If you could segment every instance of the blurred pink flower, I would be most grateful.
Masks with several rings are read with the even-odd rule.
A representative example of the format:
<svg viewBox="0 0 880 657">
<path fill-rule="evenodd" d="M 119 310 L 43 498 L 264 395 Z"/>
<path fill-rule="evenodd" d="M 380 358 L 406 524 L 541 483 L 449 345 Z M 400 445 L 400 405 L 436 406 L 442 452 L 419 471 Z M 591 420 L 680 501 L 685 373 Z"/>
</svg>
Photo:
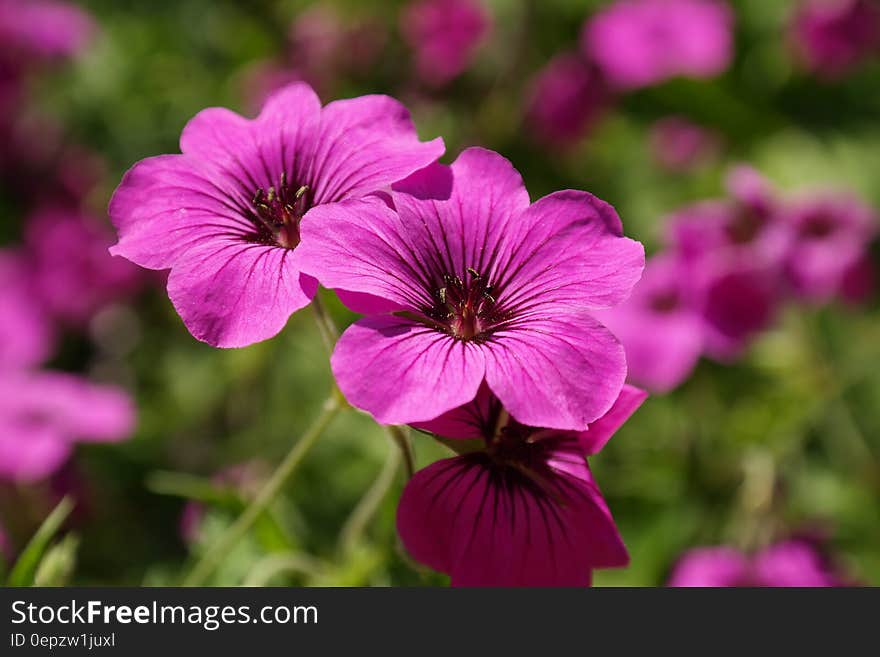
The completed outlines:
<svg viewBox="0 0 880 657">
<path fill-rule="evenodd" d="M 405 8 L 401 16 L 401 30 L 403 38 L 415 52 L 417 73 L 424 82 L 433 86 L 442 86 L 464 72 L 470 65 L 476 51 L 491 29 L 491 16 L 485 6 L 478 0 L 416 0 Z"/>
<path fill-rule="evenodd" d="M 28 218 L 25 228 L 25 242 L 30 256 L 34 287 L 45 307 L 58 319 L 74 325 L 84 324 L 99 310 L 115 301 L 124 299 L 138 291 L 145 278 L 143 272 L 127 261 L 111 256 L 108 250 L 113 242 L 112 233 L 94 218 L 76 210 L 65 208 L 43 208 Z"/>
<path fill-rule="evenodd" d="M 540 71 L 532 82 L 526 102 L 525 116 L 526 122 L 539 140 L 558 146 L 571 146 L 590 129 L 593 124 L 604 112 L 610 102 L 610 95 L 602 78 L 594 67 L 587 63 L 576 53 L 565 53 L 555 57 Z"/>
<path fill-rule="evenodd" d="M 624 237 L 622 225 L 613 207 L 586 192 L 569 190 L 554 193 L 531 203 L 520 174 L 497 152 L 469 147 L 449 166 L 435 164 L 392 186 L 393 211 L 383 201 L 353 201 L 324 209 L 316 207 L 314 221 L 304 223 L 303 244 L 296 257 L 304 270 L 329 288 L 360 294 L 355 305 L 345 293 L 341 298 L 355 310 L 369 315 L 350 326 L 338 340 L 331 362 L 336 381 L 350 403 L 373 414 L 380 423 L 410 423 L 434 418 L 473 399 L 484 379 L 517 420 L 531 425 L 581 430 L 607 411 L 619 393 L 626 371 L 623 348 L 588 311 L 614 306 L 626 298 L 643 271 L 643 245 Z"/>
<path fill-rule="evenodd" d="M 629 558 L 612 516 L 591 474 L 586 457 L 599 451 L 645 399 L 646 393 L 627 385 L 606 416 L 594 422 L 587 431 L 578 433 L 527 427 L 510 418 L 496 397 L 483 385 L 474 401 L 417 427 L 453 441 L 470 440 L 480 446 L 462 455 L 437 462 L 415 474 L 402 493 L 397 515 L 398 531 L 408 552 L 417 560 L 452 577 L 452 586 L 589 586 L 593 569 L 627 565 Z"/>
<path fill-rule="evenodd" d="M 799 5 L 792 19 L 791 30 L 793 41 L 798 54 L 807 68 L 825 78 L 836 78 L 844 75 L 880 48 L 880 5 L 874 0 L 806 0 Z"/>
<path fill-rule="evenodd" d="M 712 159 L 719 149 L 719 138 L 714 133 L 683 117 L 671 116 L 658 120 L 651 128 L 649 138 L 651 150 L 654 160 L 667 170 L 677 172 L 688 172 L 700 167 Z"/>
<path fill-rule="evenodd" d="M 779 219 L 780 204 L 773 189 L 757 172 L 747 167 L 736 167 L 728 177 L 729 199 L 701 202 L 679 210 L 667 219 L 668 241 L 674 255 L 682 262 L 695 305 L 704 320 L 706 352 L 713 357 L 726 360 L 737 356 L 753 336 L 770 325 L 782 300 L 783 287 L 781 274 L 787 241 L 786 229 Z"/>
<path fill-rule="evenodd" d="M 724 546 L 695 548 L 684 554 L 674 569 L 667 585 L 676 587 L 830 587 L 846 585 L 831 569 L 821 553 L 808 540 L 792 539 L 771 546 L 752 556 L 743 553 L 733 548 Z"/>
<path fill-rule="evenodd" d="M 0 0 L 0 48 L 3 52 L 2 56 L 47 57 L 66 57 L 77 53 L 85 46 L 96 30 L 96 26 L 90 16 L 83 10 L 69 3 L 52 0 Z"/>
<path fill-rule="evenodd" d="M 39 364 L 50 356 L 54 343 L 54 327 L 45 309 L 38 301 L 38 295 L 33 282 L 30 269 L 26 259 L 22 254 L 9 250 L 0 250 L 0 373 L 10 369 L 22 368 Z"/>
<path fill-rule="evenodd" d="M 878 232 L 878 216 L 874 210 L 852 194 L 836 192 L 825 192 L 791 200 L 782 215 L 790 231 L 790 245 L 786 255 L 785 272 L 794 295 L 815 302 L 826 302 L 836 295 L 843 293 L 846 285 L 853 286 L 857 281 L 847 277 L 858 275 L 865 265 L 869 244 Z"/>
<path fill-rule="evenodd" d="M 626 352 L 628 380 L 652 391 L 663 392 L 673 389 L 690 376 L 704 348 L 705 328 L 694 302 L 687 269 L 674 257 L 664 254 L 648 259 L 642 278 L 635 287 L 631 296 L 621 305 L 595 314 L 615 335 L 622 343 Z"/>
<path fill-rule="evenodd" d="M 57 470 L 68 458 L 75 442 L 114 442 L 127 438 L 133 430 L 135 422 L 135 411 L 129 396 L 115 387 L 95 384 L 73 375 L 46 371 L 33 372 L 7 371 L 0 374 L 0 478 L 23 482 L 43 479 Z"/>
<path fill-rule="evenodd" d="M 110 251 L 149 269 L 169 269 L 168 294 L 193 337 L 218 347 L 241 347 L 273 337 L 285 326 L 291 314 L 309 304 L 317 290 L 317 280 L 301 272 L 296 257 L 302 228 L 317 220 L 323 206 L 370 195 L 435 161 L 444 152 L 442 138 L 420 143 L 407 109 L 391 97 L 374 95 L 335 101 L 323 107 L 312 89 L 304 83 L 294 83 L 272 95 L 257 118 L 251 121 L 223 108 L 204 109 L 187 124 L 180 139 L 182 153 L 148 158 L 135 164 L 126 174 L 111 199 L 109 213 L 119 233 L 119 241 Z"/>
<path fill-rule="evenodd" d="M 582 47 L 586 56 L 597 64 L 612 85 L 622 90 L 631 90 L 656 84 L 677 76 L 705 78 L 720 74 L 728 67 L 733 53 L 732 31 L 734 14 L 722 0 L 619 0 L 588 19 L 582 35 Z"/>
</svg>

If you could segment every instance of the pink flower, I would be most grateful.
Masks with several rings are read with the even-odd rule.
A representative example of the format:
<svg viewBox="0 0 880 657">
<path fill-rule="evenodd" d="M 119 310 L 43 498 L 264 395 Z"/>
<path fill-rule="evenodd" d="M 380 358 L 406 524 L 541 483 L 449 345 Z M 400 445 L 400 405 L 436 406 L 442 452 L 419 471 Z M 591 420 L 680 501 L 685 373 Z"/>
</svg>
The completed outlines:
<svg viewBox="0 0 880 657">
<path fill-rule="evenodd" d="M 415 52 L 417 74 L 427 83 L 433 86 L 441 86 L 449 82 L 468 68 L 478 47 L 487 35 L 491 27 L 491 18 L 485 7 L 477 0 L 417 0 L 406 7 L 401 17 L 401 29 L 403 38 Z"/>
<path fill-rule="evenodd" d="M 782 214 L 791 232 L 791 243 L 786 257 L 785 272 L 792 290 L 798 297 L 817 302 L 824 302 L 839 294 L 843 294 L 856 283 L 852 276 L 865 276 L 860 271 L 865 267 L 869 244 L 877 232 L 877 215 L 872 208 L 851 194 L 826 192 L 792 201 Z"/>
<path fill-rule="evenodd" d="M 573 144 L 587 132 L 592 125 L 604 112 L 610 100 L 606 85 L 594 67 L 585 62 L 576 53 L 565 53 L 554 58 L 538 74 L 532 84 L 526 107 L 526 121 L 539 140 L 562 146 Z"/>
<path fill-rule="evenodd" d="M 799 6 L 792 20 L 791 30 L 796 50 L 807 68 L 825 78 L 836 78 L 844 75 L 880 48 L 880 7 L 875 0 L 807 0 Z"/>
<path fill-rule="evenodd" d="M 691 375 L 703 350 L 705 329 L 690 288 L 688 269 L 674 257 L 659 255 L 648 260 L 642 279 L 635 287 L 630 298 L 617 307 L 597 313 L 597 317 L 616 335 L 625 347 L 629 380 L 653 391 L 664 392 L 677 386 Z"/>
<path fill-rule="evenodd" d="M 589 19 L 584 28 L 582 45 L 585 55 L 597 64 L 612 85 L 623 90 L 631 90 L 656 84 L 677 76 L 704 78 L 716 76 L 727 68 L 732 57 L 732 32 L 733 16 L 728 6 L 719 0 L 618 0 Z"/>
<path fill-rule="evenodd" d="M 38 297 L 26 259 L 21 254 L 8 250 L 0 250 L 0 373 L 10 369 L 16 369 L 36 365 L 47 359 L 51 353 L 54 341 L 54 327 L 43 306 L 37 301 Z"/>
<path fill-rule="evenodd" d="M 46 208 L 31 216 L 26 226 L 25 241 L 31 255 L 35 290 L 44 304 L 53 315 L 66 322 L 77 325 L 87 322 L 98 310 L 115 301 L 126 297 L 136 292 L 143 280 L 142 272 L 129 263 L 109 255 L 108 248 L 112 243 L 111 235 L 93 218 L 74 210 L 59 208 Z"/>
<path fill-rule="evenodd" d="M 73 55 L 83 48 L 95 31 L 95 26 L 90 16 L 81 9 L 64 2 L 49 0 L 0 0 L 0 42 L 4 51 L 18 55 L 41 57 L 61 57 Z"/>
<path fill-rule="evenodd" d="M 519 422 L 535 426 L 582 430 L 607 411 L 617 397 L 626 374 L 623 350 L 611 334 L 587 312 L 620 304 L 640 276 L 644 261 L 642 245 L 623 237 L 620 220 L 611 206 L 585 192 L 568 190 L 551 194 L 531 204 L 520 175 L 505 158 L 491 151 L 475 148 L 465 150 L 451 166 L 434 165 L 393 186 L 394 211 L 380 200 L 349 201 L 332 208 L 315 208 L 316 220 L 304 223 L 303 244 L 294 256 L 300 266 L 326 286 L 343 291 L 341 297 L 353 310 L 371 315 L 353 324 L 340 338 L 331 361 L 339 387 L 353 405 L 368 411 L 383 423 L 408 423 L 430 420 L 473 399 L 483 380 Z"/>
<path fill-rule="evenodd" d="M 670 578 L 668 585 L 675 587 L 736 587 L 741 586 L 756 587 L 823 587 L 844 586 L 843 582 L 831 570 L 823 557 L 811 543 L 797 538 L 773 545 L 754 555 L 746 555 L 733 548 L 724 546 L 696 548 L 689 551 L 679 561 Z"/>
<path fill-rule="evenodd" d="M 716 155 L 719 145 L 719 140 L 713 133 L 683 117 L 670 116 L 656 122 L 651 129 L 649 137 L 653 158 L 665 169 L 675 172 L 689 172 L 705 164 Z"/>
<path fill-rule="evenodd" d="M 419 427 L 455 442 L 460 440 L 475 443 L 474 450 L 465 447 L 463 455 L 439 461 L 415 474 L 403 491 L 397 515 L 398 531 L 407 550 L 416 560 L 451 576 L 453 586 L 589 586 L 592 569 L 627 565 L 628 555 L 610 513 L 591 473 L 585 456 L 597 453 L 646 398 L 646 393 L 626 385 L 608 414 L 580 433 L 528 427 L 510 419 L 500 403 L 484 385 L 474 401 Z"/>
<path fill-rule="evenodd" d="M 669 240 L 673 253 L 686 267 L 684 274 L 693 293 L 694 303 L 704 320 L 706 349 L 710 355 L 725 360 L 737 356 L 755 334 L 769 326 L 781 301 L 781 270 L 787 242 L 786 230 L 779 220 L 779 203 L 769 184 L 752 169 L 739 166 L 727 177 L 731 199 L 698 203 L 676 212 L 668 221 Z"/>
<path fill-rule="evenodd" d="M 51 372 L 18 372 L 8 371 L 0 374 L 0 477 L 23 482 L 43 479 L 57 470 L 69 456 L 75 442 L 115 442 L 128 437 L 134 426 L 134 409 L 129 397 L 115 387 L 94 384 L 73 375 Z"/>
<path fill-rule="evenodd" d="M 187 124 L 180 139 L 182 154 L 152 157 L 138 163 L 128 171 L 111 200 L 109 213 L 119 233 L 119 242 L 110 251 L 150 269 L 171 269 L 167 293 L 192 335 L 217 347 L 239 347 L 270 338 L 283 328 L 292 313 L 308 304 L 317 290 L 317 280 L 301 272 L 293 256 L 300 242 L 300 229 L 317 220 L 313 211 L 322 209 L 334 215 L 337 201 L 358 198 L 379 190 L 436 160 L 443 151 L 442 139 L 419 143 L 406 108 L 387 96 L 367 96 L 333 102 L 323 108 L 310 86 L 296 82 L 272 96 L 256 120 L 248 120 L 222 107 L 203 110 Z"/>
</svg>

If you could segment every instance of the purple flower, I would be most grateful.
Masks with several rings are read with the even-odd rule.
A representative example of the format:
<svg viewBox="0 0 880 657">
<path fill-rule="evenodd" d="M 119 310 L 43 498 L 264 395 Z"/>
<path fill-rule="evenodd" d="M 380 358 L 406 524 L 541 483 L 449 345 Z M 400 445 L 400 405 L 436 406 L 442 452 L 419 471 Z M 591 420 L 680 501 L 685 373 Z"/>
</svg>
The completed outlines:
<svg viewBox="0 0 880 657">
<path fill-rule="evenodd" d="M 689 172 L 705 164 L 716 155 L 719 147 L 719 140 L 715 134 L 683 117 L 671 116 L 658 121 L 652 126 L 649 138 L 653 158 L 665 169 L 675 172 Z"/>
<path fill-rule="evenodd" d="M 477 0 L 417 0 L 406 7 L 401 16 L 401 30 L 403 38 L 415 52 L 417 72 L 421 79 L 431 86 L 441 86 L 449 82 L 467 69 L 471 62 L 477 49 L 491 28 L 491 18 L 485 7 Z"/>
<path fill-rule="evenodd" d="M 694 301 L 687 269 L 674 257 L 659 255 L 648 260 L 642 279 L 635 287 L 630 298 L 617 307 L 595 314 L 625 346 L 629 380 L 653 391 L 664 392 L 674 388 L 690 376 L 703 350 L 705 328 Z"/>
<path fill-rule="evenodd" d="M 342 298 L 353 310 L 371 315 L 353 324 L 341 337 L 332 358 L 332 367 L 340 388 L 352 404 L 373 414 L 379 422 L 400 424 L 430 420 L 473 399 L 483 379 L 517 421 L 534 426 L 582 430 L 608 410 L 620 391 L 626 371 L 623 350 L 610 333 L 587 312 L 620 304 L 640 276 L 644 261 L 642 245 L 622 236 L 622 226 L 614 208 L 584 191 L 561 191 L 531 203 L 520 176 L 508 161 L 493 151 L 473 148 L 465 150 L 450 168 L 436 164 L 393 186 L 394 211 L 379 199 L 350 201 L 333 208 L 315 208 L 316 219 L 305 223 L 303 244 L 294 255 L 301 268 L 326 286 L 344 291 Z"/>
<path fill-rule="evenodd" d="M 82 10 L 68 3 L 49 0 L 0 0 L 0 42 L 5 56 L 63 57 L 73 55 L 83 48 L 95 31 L 95 26 L 89 15 Z"/>
<path fill-rule="evenodd" d="M 846 294 L 846 288 L 855 282 L 852 277 L 865 267 L 868 247 L 877 230 L 877 216 L 873 209 L 851 194 L 827 192 L 792 201 L 782 214 L 791 232 L 789 249 L 786 256 L 785 273 L 793 292 L 800 298 L 823 303 L 838 294 Z"/>
<path fill-rule="evenodd" d="M 77 211 L 63 208 L 45 208 L 31 216 L 26 226 L 25 241 L 31 256 L 34 287 L 42 302 L 55 317 L 77 326 L 86 322 L 98 311 L 116 300 L 124 298 L 136 292 L 143 280 L 142 271 L 127 262 L 109 255 L 107 249 L 112 243 L 111 237 L 96 220 Z"/>
<path fill-rule="evenodd" d="M 17 369 L 35 365 L 44 361 L 51 353 L 54 341 L 54 329 L 51 321 L 42 305 L 37 302 L 38 295 L 35 289 L 26 259 L 21 254 L 8 250 L 1 250 L 0 255 L 0 373 L 10 369 Z"/>
<path fill-rule="evenodd" d="M 832 571 L 823 556 L 809 541 L 792 539 L 771 546 L 751 556 L 727 546 L 695 548 L 689 551 L 679 561 L 670 578 L 668 585 L 675 587 L 829 587 L 846 585 Z"/>
<path fill-rule="evenodd" d="M 613 519 L 588 467 L 586 457 L 599 451 L 645 399 L 646 393 L 626 385 L 609 413 L 581 433 L 527 427 L 510 418 L 496 397 L 484 385 L 474 401 L 418 427 L 464 447 L 462 455 L 437 462 L 415 474 L 403 491 L 397 514 L 398 531 L 405 546 L 414 559 L 451 576 L 453 586 L 589 586 L 592 569 L 627 565 L 629 558 Z"/>
<path fill-rule="evenodd" d="M 799 6 L 792 20 L 791 30 L 794 43 L 798 54 L 807 68 L 825 78 L 837 78 L 847 73 L 869 55 L 876 52 L 880 46 L 880 8 L 875 0 L 809 0 Z"/>
<path fill-rule="evenodd" d="M 169 269 L 168 294 L 190 332 L 197 338 L 217 347 L 241 347 L 272 337 L 282 329 L 292 313 L 308 304 L 317 290 L 317 280 L 301 273 L 292 256 L 300 243 L 300 229 L 316 220 L 313 214 L 319 208 L 334 214 L 335 202 L 371 194 L 433 162 L 443 151 L 442 139 L 419 143 L 406 108 L 387 96 L 367 96 L 329 103 L 324 109 L 309 86 L 297 82 L 273 95 L 256 120 L 248 120 L 222 107 L 203 110 L 187 124 L 180 139 L 182 154 L 153 157 L 141 161 L 127 172 L 110 203 L 109 213 L 119 233 L 119 242 L 110 251 L 150 269 Z"/>
<path fill-rule="evenodd" d="M 26 482 L 42 479 L 56 471 L 69 456 L 75 442 L 110 442 L 125 439 L 134 428 L 134 409 L 129 397 L 115 387 L 94 384 L 73 375 L 51 372 L 18 372 L 8 371 L 0 374 L 0 478 Z"/>
<path fill-rule="evenodd" d="M 733 16 L 728 6 L 719 0 L 619 0 L 590 18 L 585 26 L 582 38 L 582 47 L 586 56 L 596 63 L 610 82 L 619 89 L 630 90 L 653 85 L 677 76 L 701 78 L 713 77 L 726 69 L 732 57 L 732 32 Z"/>
<path fill-rule="evenodd" d="M 587 132 L 592 125 L 604 112 L 610 100 L 605 83 L 594 67 L 584 61 L 575 53 L 566 53 L 555 57 L 538 73 L 532 84 L 525 111 L 526 121 L 539 140 L 555 145 L 565 146 L 574 143 Z"/>
<path fill-rule="evenodd" d="M 752 336 L 769 326 L 781 301 L 781 272 L 787 241 L 786 231 L 779 219 L 779 204 L 769 184 L 752 169 L 741 167 L 733 170 L 727 180 L 732 199 L 702 202 L 677 211 L 668 221 L 669 242 L 674 255 L 682 261 L 696 307 L 703 318 L 706 332 L 706 351 L 716 358 L 729 359 L 738 355 Z"/>
</svg>

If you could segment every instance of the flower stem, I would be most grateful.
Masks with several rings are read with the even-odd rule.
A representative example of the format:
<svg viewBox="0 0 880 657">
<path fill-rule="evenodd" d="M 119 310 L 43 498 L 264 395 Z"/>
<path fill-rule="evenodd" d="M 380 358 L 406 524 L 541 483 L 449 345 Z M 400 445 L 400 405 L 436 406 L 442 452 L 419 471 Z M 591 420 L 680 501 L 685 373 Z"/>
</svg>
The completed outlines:
<svg viewBox="0 0 880 657">
<path fill-rule="evenodd" d="M 414 456 L 406 429 L 400 426 L 394 425 L 387 426 L 383 425 L 383 429 L 389 437 L 398 447 L 403 457 L 404 467 L 407 481 L 412 478 L 415 470 Z"/>
<path fill-rule="evenodd" d="M 339 552 L 343 555 L 349 552 L 357 543 L 369 523 L 376 513 L 380 505 L 394 482 L 395 476 L 400 465 L 402 452 L 396 446 L 392 445 L 382 469 L 374 482 L 357 504 L 342 528 L 339 539 Z"/>
<path fill-rule="evenodd" d="M 217 542 L 212 545 L 196 564 L 183 582 L 183 586 L 202 586 L 227 555 L 243 537 L 289 482 L 302 460 L 343 406 L 339 393 L 335 390 L 324 403 L 322 412 L 292 448 L 268 481 L 244 511 L 220 538 Z"/>
<path fill-rule="evenodd" d="M 315 314 L 316 322 L 322 341 L 329 357 L 332 355 L 339 332 L 328 312 L 320 298 L 320 289 L 313 298 L 311 306 Z"/>
</svg>

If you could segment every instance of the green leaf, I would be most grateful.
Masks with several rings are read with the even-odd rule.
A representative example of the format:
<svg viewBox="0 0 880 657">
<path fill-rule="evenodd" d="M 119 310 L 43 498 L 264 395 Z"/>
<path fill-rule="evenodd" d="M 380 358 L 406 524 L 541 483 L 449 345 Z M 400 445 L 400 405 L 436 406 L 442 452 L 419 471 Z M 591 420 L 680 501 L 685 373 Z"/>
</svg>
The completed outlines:
<svg viewBox="0 0 880 657">
<path fill-rule="evenodd" d="M 74 502 L 69 496 L 65 496 L 47 517 L 22 552 L 12 569 L 6 584 L 10 586 L 29 586 L 35 584 L 35 577 L 42 558 L 54 536 L 59 530 L 75 506 Z"/>
</svg>

